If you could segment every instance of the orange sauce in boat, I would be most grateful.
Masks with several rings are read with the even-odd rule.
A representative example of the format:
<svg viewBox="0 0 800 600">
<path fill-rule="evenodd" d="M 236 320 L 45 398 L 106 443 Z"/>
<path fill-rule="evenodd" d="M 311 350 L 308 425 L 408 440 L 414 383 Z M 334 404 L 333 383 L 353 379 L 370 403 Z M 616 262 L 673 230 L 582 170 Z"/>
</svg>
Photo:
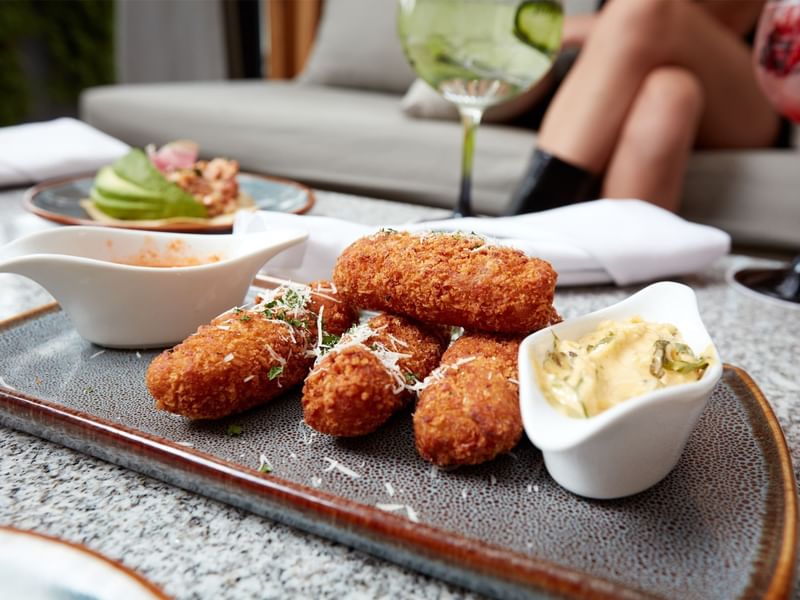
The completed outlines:
<svg viewBox="0 0 800 600">
<path fill-rule="evenodd" d="M 144 247 L 136 254 L 120 258 L 116 257 L 111 259 L 113 263 L 136 266 L 163 268 L 170 268 L 194 266 L 215 263 L 223 260 L 220 255 L 214 254 L 204 257 L 200 257 L 190 253 L 190 250 L 182 240 L 174 240 L 162 250 L 155 247 L 147 239 Z"/>
</svg>

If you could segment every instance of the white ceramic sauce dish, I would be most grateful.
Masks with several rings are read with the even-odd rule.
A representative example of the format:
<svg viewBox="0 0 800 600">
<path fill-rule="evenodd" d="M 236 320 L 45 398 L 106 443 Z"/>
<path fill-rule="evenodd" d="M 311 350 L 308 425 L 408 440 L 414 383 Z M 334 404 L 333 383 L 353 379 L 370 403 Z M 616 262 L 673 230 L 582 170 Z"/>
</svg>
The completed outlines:
<svg viewBox="0 0 800 600">
<path fill-rule="evenodd" d="M 219 314 L 242 303 L 252 279 L 265 262 L 281 251 L 306 239 L 307 233 L 298 229 L 246 235 L 212 235 L 151 232 L 104 227 L 76 226 L 48 230 L 25 236 L 0 248 L 0 271 L 22 275 L 42 285 L 59 303 L 80 335 L 95 344 L 115 348 L 142 348 L 168 346 L 180 341 Z M 186 264 L 190 266 L 140 266 L 158 264 Z"/>
<path fill-rule="evenodd" d="M 661 282 L 649 286 L 623 301 L 598 311 L 566 321 L 528 336 L 521 344 L 519 356 L 520 382 L 520 404 L 524 429 L 531 442 L 542 451 L 546 468 L 555 481 L 571 492 L 588 498 L 609 499 L 636 494 L 656 484 L 670 472 L 677 462 L 694 427 L 722 373 L 722 366 L 716 349 L 700 317 L 694 292 L 684 284 Z M 583 419 L 566 416 L 551 405 L 542 393 L 532 362 L 542 362 L 548 350 L 552 348 L 554 332 L 560 339 L 577 339 L 594 330 L 604 320 L 620 321 L 635 316 L 649 322 L 670 323 L 677 327 L 686 342 L 698 356 L 712 348 L 714 360 L 698 381 L 667 387 L 622 402 L 595 416 Z"/>
</svg>

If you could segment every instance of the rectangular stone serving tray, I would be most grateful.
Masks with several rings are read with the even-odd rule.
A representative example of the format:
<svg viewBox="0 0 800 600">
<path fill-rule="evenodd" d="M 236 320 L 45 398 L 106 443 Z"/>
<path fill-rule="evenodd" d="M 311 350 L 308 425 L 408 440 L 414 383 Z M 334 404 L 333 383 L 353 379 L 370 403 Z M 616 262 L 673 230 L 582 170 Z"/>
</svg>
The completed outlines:
<svg viewBox="0 0 800 600">
<path fill-rule="evenodd" d="M 339 440 L 314 432 L 303 423 L 298 389 L 264 406 L 217 422 L 199 423 L 156 411 L 144 383 L 145 370 L 156 351 L 105 350 L 81 339 L 56 304 L 0 322 L 0 424 L 33 434 L 209 497 L 359 549 L 493 597 L 646 598 L 656 597 L 688 599 L 789 597 L 797 545 L 797 495 L 790 457 L 782 432 L 765 398 L 744 371 L 728 365 L 677 467 L 662 483 L 634 497 L 612 501 L 589 501 L 564 491 L 548 476 L 540 453 L 525 439 L 511 453 L 482 466 L 445 471 L 434 468 L 416 454 L 409 412 L 398 415 L 376 433 L 359 439 Z"/>
</svg>

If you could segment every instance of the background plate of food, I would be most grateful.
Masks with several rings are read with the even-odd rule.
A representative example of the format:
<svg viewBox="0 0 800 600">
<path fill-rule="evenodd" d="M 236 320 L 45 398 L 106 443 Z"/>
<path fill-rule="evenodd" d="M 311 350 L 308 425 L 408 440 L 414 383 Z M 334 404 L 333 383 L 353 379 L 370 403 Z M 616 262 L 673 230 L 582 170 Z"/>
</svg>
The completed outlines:
<svg viewBox="0 0 800 600">
<path fill-rule="evenodd" d="M 314 194 L 310 188 L 293 181 L 256 174 L 240 172 L 237 161 L 220 158 L 198 161 L 198 147 L 192 141 L 171 142 L 159 149 L 149 146 L 144 150 L 135 148 L 116 162 L 101 168 L 98 172 L 43 182 L 28 190 L 24 198 L 25 208 L 41 217 L 64 224 L 101 225 L 152 230 L 188 232 L 229 232 L 237 210 L 267 210 L 299 214 L 309 211 L 314 202 Z"/>
</svg>

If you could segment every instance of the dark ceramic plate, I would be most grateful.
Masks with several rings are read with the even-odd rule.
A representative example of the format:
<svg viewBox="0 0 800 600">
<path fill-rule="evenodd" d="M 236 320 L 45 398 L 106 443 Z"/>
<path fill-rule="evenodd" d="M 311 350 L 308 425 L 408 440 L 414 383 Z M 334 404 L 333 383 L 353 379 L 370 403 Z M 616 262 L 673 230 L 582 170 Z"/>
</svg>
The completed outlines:
<svg viewBox="0 0 800 600">
<path fill-rule="evenodd" d="M 25 208 L 43 218 L 63 224 L 72 225 L 109 225 L 93 220 L 80 204 L 81 200 L 88 198 L 94 179 L 94 174 L 44 182 L 29 189 L 24 196 L 23 203 Z M 293 181 L 254 174 L 240 173 L 238 179 L 241 189 L 252 197 L 257 209 L 298 214 L 306 213 L 314 205 L 314 191 L 303 185 Z M 178 232 L 211 233 L 220 233 L 229 232 L 232 228 L 231 224 L 175 223 L 160 226 L 142 225 L 130 220 L 123 225 L 110 225 L 130 228 Z"/>
<path fill-rule="evenodd" d="M 33 532 L 0 526 L 0 574 L 4 598 L 35 598 L 41 600 L 114 600 L 122 598 L 130 600 L 169 600 L 158 588 L 133 571 L 83 546 Z"/>
<path fill-rule="evenodd" d="M 434 469 L 415 454 L 410 414 L 398 415 L 379 431 L 362 439 L 338 440 L 312 432 L 304 423 L 296 390 L 259 409 L 214 423 L 195 423 L 155 411 L 142 380 L 154 352 L 104 350 L 79 338 L 62 311 L 53 305 L 0 324 L 0 422 L 185 488 L 343 543 L 494 597 L 526 597 L 539 594 L 575 598 L 784 598 L 790 593 L 796 555 L 797 499 L 789 453 L 779 425 L 761 392 L 744 372 L 728 365 L 676 469 L 657 486 L 636 496 L 616 501 L 590 501 L 569 494 L 552 481 L 543 466 L 541 454 L 525 440 L 512 453 L 483 466 L 446 472 Z M 258 471 L 262 464 L 271 464 L 271 474 Z"/>
</svg>

